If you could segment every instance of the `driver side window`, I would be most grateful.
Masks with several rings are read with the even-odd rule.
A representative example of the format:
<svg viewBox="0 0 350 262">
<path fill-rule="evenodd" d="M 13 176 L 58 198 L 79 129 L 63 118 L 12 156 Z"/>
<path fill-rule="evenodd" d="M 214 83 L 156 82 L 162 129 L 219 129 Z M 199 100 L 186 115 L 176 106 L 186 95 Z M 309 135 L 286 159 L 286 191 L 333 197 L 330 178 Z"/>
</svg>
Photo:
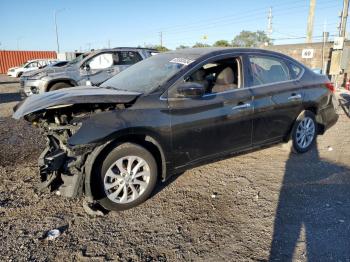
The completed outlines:
<svg viewBox="0 0 350 262">
<path fill-rule="evenodd" d="M 102 53 L 104 54 L 100 54 L 92 58 L 88 63 L 90 67 L 91 70 L 104 69 L 112 66 L 113 64 L 113 57 L 112 53 Z"/>
<path fill-rule="evenodd" d="M 241 63 L 239 57 L 232 57 L 234 58 L 224 59 L 208 63 L 204 65 L 189 76 L 185 80 L 185 82 L 193 82 L 198 83 L 204 86 L 206 94 L 215 93 L 219 93 L 235 89 L 241 88 L 242 84 Z"/>
</svg>

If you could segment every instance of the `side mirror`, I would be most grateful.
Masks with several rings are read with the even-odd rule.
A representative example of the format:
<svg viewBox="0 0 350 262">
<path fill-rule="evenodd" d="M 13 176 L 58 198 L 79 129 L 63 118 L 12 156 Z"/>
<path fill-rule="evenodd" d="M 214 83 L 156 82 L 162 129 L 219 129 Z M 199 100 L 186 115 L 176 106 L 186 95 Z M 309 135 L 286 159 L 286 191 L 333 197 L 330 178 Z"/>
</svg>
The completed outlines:
<svg viewBox="0 0 350 262">
<path fill-rule="evenodd" d="M 195 82 L 186 82 L 178 86 L 177 90 L 178 94 L 178 97 L 197 98 L 198 98 L 202 97 L 205 93 L 205 89 L 203 85 Z"/>
<path fill-rule="evenodd" d="M 86 72 L 90 72 L 91 69 L 89 64 L 85 64 L 83 68 Z"/>
</svg>

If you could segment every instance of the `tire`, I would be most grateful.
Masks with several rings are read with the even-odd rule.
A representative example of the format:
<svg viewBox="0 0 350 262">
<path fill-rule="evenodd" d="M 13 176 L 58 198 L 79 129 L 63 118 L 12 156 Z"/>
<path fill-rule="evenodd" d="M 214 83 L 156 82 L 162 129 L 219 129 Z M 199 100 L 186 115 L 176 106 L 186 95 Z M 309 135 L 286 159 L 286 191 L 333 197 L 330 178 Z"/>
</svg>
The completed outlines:
<svg viewBox="0 0 350 262">
<path fill-rule="evenodd" d="M 144 148 L 136 144 L 130 143 L 125 143 L 118 146 L 109 152 L 102 162 L 102 163 L 93 177 L 92 185 L 94 197 L 105 209 L 113 211 L 122 211 L 136 206 L 148 199 L 156 185 L 158 174 L 156 160 L 150 152 Z M 132 174 L 129 170 L 134 171 Z M 138 169 L 136 165 L 140 165 Z M 145 175 L 140 176 L 141 173 Z M 136 175 L 140 175 L 135 178 Z"/>
<path fill-rule="evenodd" d="M 310 150 L 315 143 L 316 138 L 318 133 L 317 122 L 316 122 L 314 113 L 310 111 L 306 110 L 301 113 L 296 120 L 293 127 L 291 136 L 292 138 L 292 148 L 293 152 L 298 153 L 304 153 Z"/>
<path fill-rule="evenodd" d="M 49 91 L 53 91 L 65 88 L 71 87 L 73 86 L 64 82 L 58 82 L 60 83 L 56 83 L 50 87 Z"/>
</svg>

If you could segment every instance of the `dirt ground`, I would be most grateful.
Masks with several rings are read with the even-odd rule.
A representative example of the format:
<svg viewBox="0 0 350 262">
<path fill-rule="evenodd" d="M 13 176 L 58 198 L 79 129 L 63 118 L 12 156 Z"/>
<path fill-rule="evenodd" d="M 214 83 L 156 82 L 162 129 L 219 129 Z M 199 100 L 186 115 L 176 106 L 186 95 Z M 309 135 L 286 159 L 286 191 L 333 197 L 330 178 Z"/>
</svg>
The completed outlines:
<svg viewBox="0 0 350 262">
<path fill-rule="evenodd" d="M 318 138 L 317 147 L 309 153 L 297 155 L 291 153 L 287 144 L 246 154 L 189 170 L 164 187 L 159 187 L 158 193 L 139 207 L 119 213 L 110 213 L 103 217 L 91 218 L 84 212 L 81 199 L 68 199 L 52 194 L 38 196 L 33 189 L 38 180 L 36 161 L 45 143 L 38 132 L 24 121 L 16 121 L 10 118 L 11 110 L 19 98 L 18 83 L 4 83 L 9 80 L 3 76 L 0 89 L 0 256 L 2 261 L 104 261 L 108 260 L 119 261 L 265 261 L 271 260 L 282 261 L 350 261 L 350 121 L 341 110 L 339 122 L 324 135 Z M 59 227 L 63 233 L 53 241 L 42 239 L 46 232 Z"/>
</svg>

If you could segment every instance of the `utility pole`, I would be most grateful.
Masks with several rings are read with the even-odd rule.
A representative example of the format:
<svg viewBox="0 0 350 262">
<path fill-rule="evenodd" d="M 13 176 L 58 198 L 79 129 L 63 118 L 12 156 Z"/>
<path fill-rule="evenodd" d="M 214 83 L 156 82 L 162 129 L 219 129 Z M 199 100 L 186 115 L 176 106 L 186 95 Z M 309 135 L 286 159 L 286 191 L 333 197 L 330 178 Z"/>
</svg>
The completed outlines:
<svg viewBox="0 0 350 262">
<path fill-rule="evenodd" d="M 341 14 L 341 19 L 339 31 L 339 36 L 345 38 L 346 36 L 346 26 L 348 14 L 349 2 L 349 0 L 343 0 L 343 8 Z"/>
<path fill-rule="evenodd" d="M 163 33 L 161 32 L 159 33 L 160 39 L 160 47 L 163 47 Z"/>
<path fill-rule="evenodd" d="M 54 10 L 54 15 L 55 31 L 56 37 L 57 51 L 57 55 L 60 51 L 59 42 L 58 32 L 57 19 L 57 13 L 58 13 L 65 10 L 63 9 L 59 9 L 61 10 Z"/>
<path fill-rule="evenodd" d="M 307 43 L 311 43 L 312 41 L 313 31 L 314 17 L 316 2 L 316 0 L 310 0 L 309 15 L 308 14 L 307 27 L 307 36 L 306 41 Z"/>
<path fill-rule="evenodd" d="M 323 36 L 322 53 L 322 73 L 325 74 L 326 74 L 328 61 L 328 57 L 326 62 L 325 58 L 325 48 L 327 41 L 328 43 L 329 32 L 327 32 L 327 22 L 325 19 L 323 29 Z"/>
<path fill-rule="evenodd" d="M 272 35 L 272 17 L 273 19 L 272 12 L 272 7 L 269 8 L 268 18 L 267 33 L 268 38 L 271 39 Z"/>
<path fill-rule="evenodd" d="M 108 48 L 110 48 L 110 40 L 108 40 Z"/>
<path fill-rule="evenodd" d="M 19 42 L 22 38 L 23 37 L 19 37 L 15 40 L 17 40 L 17 50 L 19 50 Z"/>
</svg>

